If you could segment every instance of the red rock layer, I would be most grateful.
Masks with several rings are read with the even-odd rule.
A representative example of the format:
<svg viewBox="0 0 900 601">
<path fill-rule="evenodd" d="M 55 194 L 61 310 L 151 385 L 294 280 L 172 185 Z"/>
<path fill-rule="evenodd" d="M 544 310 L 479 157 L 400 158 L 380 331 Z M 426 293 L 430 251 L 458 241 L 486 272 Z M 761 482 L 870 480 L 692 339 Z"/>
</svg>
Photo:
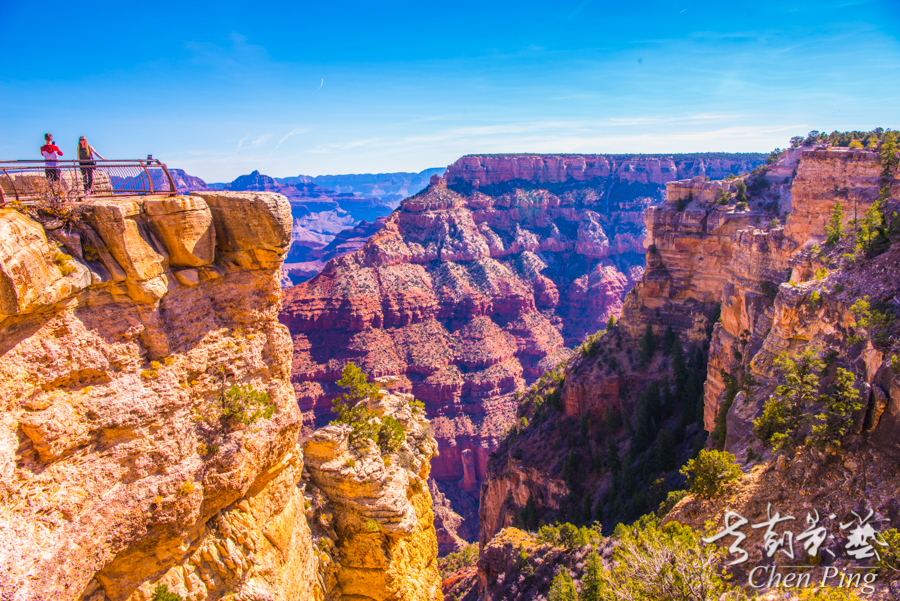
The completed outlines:
<svg viewBox="0 0 900 601">
<path fill-rule="evenodd" d="M 445 178 L 450 186 L 464 183 L 483 186 L 515 180 L 522 180 L 540 183 L 553 183 L 571 181 L 582 181 L 613 176 L 630 183 L 664 183 L 686 177 L 705 176 L 714 179 L 723 178 L 730 173 L 738 174 L 750 170 L 761 162 L 762 155 L 677 155 L 666 157 L 639 157 L 632 155 L 519 155 L 466 155 L 448 168 Z"/>
<path fill-rule="evenodd" d="M 288 291 L 281 319 L 290 328 L 294 341 L 293 380 L 301 410 L 315 414 L 319 422 L 330 419 L 330 400 L 342 392 L 334 384 L 347 361 L 354 361 L 374 376 L 399 375 L 403 386 L 425 402 L 439 442 L 440 456 L 433 461 L 433 477 L 443 482 L 464 479 L 464 464 L 473 467 L 478 481 L 484 478 L 488 455 L 514 418 L 514 393 L 568 356 L 569 348 L 604 326 L 610 314 L 619 314 L 625 293 L 642 275 L 644 225 L 641 216 L 645 208 L 663 199 L 664 183 L 678 176 L 679 163 L 666 159 L 617 159 L 613 157 L 511 157 L 465 157 L 449 168 L 450 188 L 439 177 L 423 192 L 407 199 L 360 251 L 331 261 L 317 277 Z M 462 173 L 478 164 L 497 176 L 475 189 Z M 720 167 L 727 173 L 745 168 L 744 162 L 734 160 Z M 707 168 L 703 160 L 692 161 L 688 175 Z M 506 171 L 490 171 L 498 164 Z M 474 486 L 468 474 L 467 488 Z"/>
</svg>

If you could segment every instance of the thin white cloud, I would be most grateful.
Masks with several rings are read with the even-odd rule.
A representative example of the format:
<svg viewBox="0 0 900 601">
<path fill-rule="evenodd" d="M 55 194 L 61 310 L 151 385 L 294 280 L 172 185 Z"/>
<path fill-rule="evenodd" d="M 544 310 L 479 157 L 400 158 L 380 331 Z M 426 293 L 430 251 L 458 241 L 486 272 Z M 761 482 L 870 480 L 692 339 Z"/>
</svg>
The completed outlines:
<svg viewBox="0 0 900 601">
<path fill-rule="evenodd" d="M 309 132 L 309 128 L 298 127 L 293 130 L 280 139 L 278 143 L 275 148 L 277 149 L 279 147 L 289 138 L 297 134 Z"/>
</svg>

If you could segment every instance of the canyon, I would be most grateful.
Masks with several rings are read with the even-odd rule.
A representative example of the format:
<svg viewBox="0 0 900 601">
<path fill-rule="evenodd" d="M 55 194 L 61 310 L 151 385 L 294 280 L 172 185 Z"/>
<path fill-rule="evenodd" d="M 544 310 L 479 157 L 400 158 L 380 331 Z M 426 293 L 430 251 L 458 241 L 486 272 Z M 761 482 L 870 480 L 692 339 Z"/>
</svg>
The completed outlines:
<svg viewBox="0 0 900 601">
<path fill-rule="evenodd" d="M 302 422 L 290 381 L 292 343 L 287 329 L 276 320 L 281 305 L 280 270 L 291 239 L 291 209 L 286 197 L 268 192 L 199 191 L 189 196 L 98 198 L 79 205 L 79 217 L 67 227 L 38 209 L 0 210 L 0 456 L 0 597 L 12 600 L 148 601 L 158 586 L 191 601 L 234 597 L 250 600 L 403 599 L 435 601 L 440 595 L 436 565 L 437 545 L 427 480 L 436 445 L 427 421 L 408 396 L 384 390 L 368 402 L 373 414 L 393 418 L 404 435 L 391 452 L 349 446 L 350 425 L 329 426 L 300 439 Z"/>
<path fill-rule="evenodd" d="M 289 200 L 294 221 L 291 248 L 282 269 L 282 286 L 286 288 L 308 280 L 320 271 L 328 260 L 358 250 L 369 237 L 383 225 L 384 219 L 399 203 L 402 198 L 419 191 L 426 186 L 431 175 L 444 173 L 443 168 L 431 168 L 418 173 L 355 174 L 274 178 L 256 171 L 240 176 L 229 183 L 207 183 L 178 169 L 169 170 L 180 193 L 209 190 L 248 191 L 266 191 L 282 194 Z M 155 184 L 162 185 L 166 183 L 161 180 Z"/>
<path fill-rule="evenodd" d="M 359 251 L 330 261 L 318 276 L 287 291 L 281 321 L 290 329 L 294 342 L 293 385 L 301 410 L 311 423 L 322 424 L 330 418 L 330 400 L 340 393 L 335 384 L 345 363 L 351 360 L 375 376 L 398 376 L 398 386 L 424 402 L 440 447 L 431 474 L 446 497 L 469 521 L 476 520 L 477 495 L 490 455 L 514 420 L 516 392 L 559 364 L 584 337 L 604 327 L 610 315 L 620 314 L 625 293 L 640 279 L 643 265 L 644 210 L 665 200 L 665 183 L 687 177 L 719 177 L 751 170 L 765 161 L 763 155 L 680 155 L 669 157 L 582 155 L 487 155 L 464 157 L 449 167 L 444 178 L 433 177 L 428 188 L 404 201 Z"/>
<path fill-rule="evenodd" d="M 797 146 L 779 154 L 777 161 L 747 177 L 717 181 L 695 178 L 667 183 L 666 203 L 647 209 L 646 265 L 639 283 L 625 297 L 621 319 L 616 326 L 582 346 L 565 363 L 541 379 L 521 397 L 516 416 L 519 421 L 492 454 L 480 493 L 481 556 L 477 569 L 444 583 L 463 599 L 488 598 L 497 578 L 495 557 L 517 530 L 555 521 L 613 524 L 656 510 L 666 519 L 701 528 L 706 520 L 721 522 L 725 510 L 734 510 L 754 523 L 764 521 L 770 504 L 784 514 L 801 516 L 814 508 L 843 516 L 863 507 L 895 528 L 900 522 L 895 490 L 898 420 L 900 393 L 896 329 L 900 285 L 895 276 L 900 254 L 896 241 L 875 251 L 860 251 L 853 233 L 863 227 L 862 217 L 882 195 L 881 213 L 893 220 L 885 229 L 896 233 L 900 180 L 873 150 Z M 754 422 L 784 379 L 776 359 L 783 352 L 793 356 L 807 348 L 851 375 L 861 403 L 843 446 L 819 450 L 814 444 L 786 452 L 774 451 L 754 435 Z M 705 501 L 684 491 L 665 509 L 666 493 L 685 487 L 684 479 L 673 471 L 704 447 L 722 449 L 735 455 L 744 471 L 735 490 Z M 689 357 L 696 354 L 704 379 L 697 406 L 685 405 L 677 391 L 678 373 L 675 343 Z M 661 392 L 657 440 L 640 441 L 641 408 Z M 860 298 L 885 311 L 879 330 L 859 319 Z M 827 227 L 839 202 L 843 208 L 841 242 L 826 242 Z M 760 554 L 764 541 L 756 532 L 745 545 Z M 617 504 L 627 488 L 624 509 Z M 747 576 L 737 567 L 738 581 Z M 823 379 L 835 378 L 826 368 Z"/>
</svg>

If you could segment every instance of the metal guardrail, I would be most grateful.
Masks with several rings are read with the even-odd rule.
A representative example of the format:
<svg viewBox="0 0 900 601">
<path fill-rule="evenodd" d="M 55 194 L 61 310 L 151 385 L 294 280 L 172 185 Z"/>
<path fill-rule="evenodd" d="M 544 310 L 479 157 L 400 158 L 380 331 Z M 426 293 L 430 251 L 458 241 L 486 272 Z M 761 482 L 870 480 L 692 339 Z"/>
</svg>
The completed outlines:
<svg viewBox="0 0 900 601">
<path fill-rule="evenodd" d="M 59 161 L 55 167 L 48 166 L 44 161 L 0 161 L 0 208 L 14 199 L 19 203 L 28 204 L 44 198 L 50 192 L 80 199 L 89 195 L 107 197 L 113 196 L 158 194 L 173 195 L 178 193 L 177 187 L 166 166 L 158 160 L 135 160 Z"/>
</svg>

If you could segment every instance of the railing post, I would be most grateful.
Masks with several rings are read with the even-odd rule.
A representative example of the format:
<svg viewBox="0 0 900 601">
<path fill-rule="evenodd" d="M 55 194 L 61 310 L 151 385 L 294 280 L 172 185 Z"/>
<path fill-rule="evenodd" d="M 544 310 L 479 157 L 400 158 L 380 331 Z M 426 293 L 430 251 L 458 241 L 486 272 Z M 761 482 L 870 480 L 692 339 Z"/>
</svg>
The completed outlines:
<svg viewBox="0 0 900 601">
<path fill-rule="evenodd" d="M 177 187 L 172 177 L 165 164 L 163 164 L 157 160 L 157 162 L 164 172 L 169 183 L 171 195 L 177 195 L 178 192 Z"/>
<path fill-rule="evenodd" d="M 145 161 L 141 160 L 139 162 L 143 169 L 148 179 L 149 190 L 152 194 L 155 190 L 153 184 L 152 179 L 147 168 Z"/>
</svg>

